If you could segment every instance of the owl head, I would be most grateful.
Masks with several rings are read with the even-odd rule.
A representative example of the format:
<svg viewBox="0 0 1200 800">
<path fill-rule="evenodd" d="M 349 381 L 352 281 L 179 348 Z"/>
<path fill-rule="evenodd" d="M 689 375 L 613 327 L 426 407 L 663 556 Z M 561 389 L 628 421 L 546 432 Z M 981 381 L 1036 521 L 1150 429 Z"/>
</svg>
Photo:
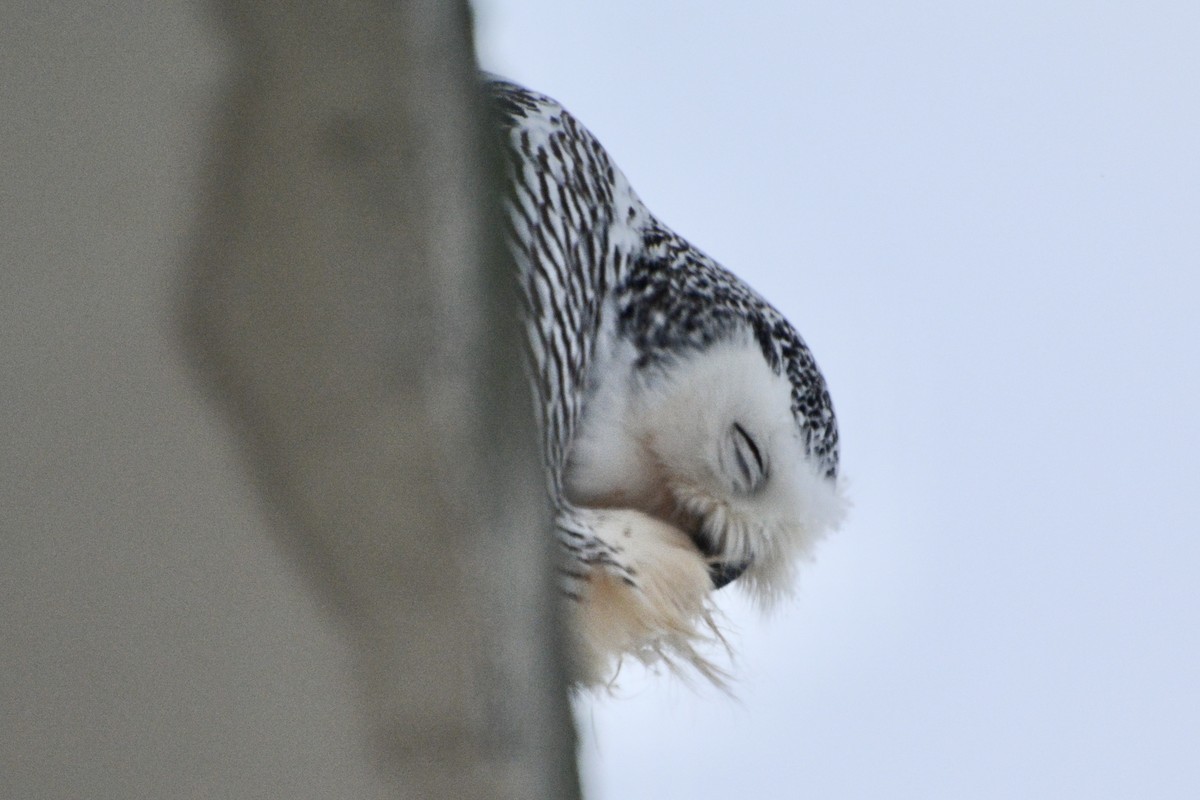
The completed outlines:
<svg viewBox="0 0 1200 800">
<path fill-rule="evenodd" d="M 639 367 L 637 359 L 614 357 L 610 363 L 630 365 L 599 385 L 586 406 L 567 478 L 572 497 L 583 504 L 632 508 L 668 521 L 688 533 L 705 559 L 715 588 L 735 581 L 766 604 L 790 587 L 795 563 L 819 538 L 839 524 L 845 505 L 837 477 L 830 474 L 826 461 L 813 454 L 803 420 L 794 412 L 792 379 L 772 368 L 748 327 L 705 347 L 689 349 L 672 358 Z"/>
</svg>

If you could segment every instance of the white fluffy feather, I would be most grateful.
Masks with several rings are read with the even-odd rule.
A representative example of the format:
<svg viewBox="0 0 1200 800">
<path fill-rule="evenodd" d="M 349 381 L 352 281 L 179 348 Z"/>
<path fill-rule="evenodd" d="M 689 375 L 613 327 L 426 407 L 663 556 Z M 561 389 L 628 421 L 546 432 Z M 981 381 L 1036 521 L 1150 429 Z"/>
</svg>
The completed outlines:
<svg viewBox="0 0 1200 800">
<path fill-rule="evenodd" d="M 584 684 L 595 684 L 612 676 L 621 658 L 630 653 L 647 665 L 661 660 L 673 668 L 679 662 L 689 664 L 718 685 L 723 685 L 725 674 L 701 654 L 702 645 L 719 636 L 711 615 L 711 581 L 702 555 L 684 531 L 653 517 L 631 509 L 596 509 L 587 511 L 593 531 L 620 556 L 622 570 L 599 565 L 591 573 L 580 602 L 571 604 L 575 679 Z"/>
<path fill-rule="evenodd" d="M 814 543 L 839 523 L 846 507 L 837 482 L 825 478 L 820 467 L 808 457 L 791 409 L 791 388 L 787 378 L 772 371 L 748 331 L 685 357 L 667 369 L 640 376 L 633 369 L 632 348 L 622 344 L 617 351 L 599 354 L 603 362 L 595 372 L 606 377 L 589 396 L 567 476 L 572 497 L 584 505 L 633 508 L 664 520 L 697 523 L 724 560 L 752 562 L 739 582 L 762 602 L 769 603 L 790 587 L 796 557 L 809 554 Z M 749 433 L 761 451 L 768 476 L 756 492 L 739 492 L 720 451 L 735 421 Z"/>
</svg>

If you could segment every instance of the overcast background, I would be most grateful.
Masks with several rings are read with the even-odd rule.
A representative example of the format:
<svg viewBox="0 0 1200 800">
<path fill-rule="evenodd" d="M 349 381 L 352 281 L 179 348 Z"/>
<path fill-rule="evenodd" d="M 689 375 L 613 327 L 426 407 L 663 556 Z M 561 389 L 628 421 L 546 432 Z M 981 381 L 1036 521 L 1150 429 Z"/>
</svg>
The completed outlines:
<svg viewBox="0 0 1200 800">
<path fill-rule="evenodd" d="M 754 285 L 798 325 L 828 378 L 842 427 L 843 461 L 856 508 L 805 571 L 796 603 L 763 622 L 732 598 L 726 603 L 738 652 L 736 700 L 628 670 L 616 697 L 579 704 L 591 800 L 651 798 L 1091 798 L 1200 796 L 1200 542 L 1197 527 L 1200 208 L 1200 6 L 1191 3 L 917 2 L 682 3 L 477 0 L 478 43 L 485 66 L 558 98 L 596 133 L 656 215 Z"/>
<path fill-rule="evenodd" d="M 1200 537 L 1197 530 L 1200 213 L 1200 5 L 1193 3 L 703 3 L 478 1 L 479 44 L 485 64 L 561 99 L 600 136 L 654 212 L 773 299 L 811 343 L 834 391 L 855 508 L 845 528 L 822 545 L 791 606 L 764 622 L 729 600 L 738 700 L 627 669 L 616 697 L 579 705 L 589 800 L 841 798 L 1192 798 L 1200 796 Z M 364 754 L 344 646 L 293 567 L 281 557 L 226 427 L 180 363 L 170 321 L 223 54 L 204 3 L 119 1 L 15 3 L 0 30 L 0 343 L 0 793 L 1 798 L 386 797 Z"/>
</svg>

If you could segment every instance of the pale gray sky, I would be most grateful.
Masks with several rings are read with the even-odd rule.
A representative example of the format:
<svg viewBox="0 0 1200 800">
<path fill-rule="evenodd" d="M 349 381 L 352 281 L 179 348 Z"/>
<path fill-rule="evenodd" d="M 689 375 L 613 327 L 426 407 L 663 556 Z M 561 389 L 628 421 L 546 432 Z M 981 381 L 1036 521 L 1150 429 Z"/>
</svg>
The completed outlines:
<svg viewBox="0 0 1200 800">
<path fill-rule="evenodd" d="M 1193 3 L 935 2 L 663 3 L 478 0 L 481 48 L 486 65 L 559 98 L 594 129 L 656 213 L 760 289 L 798 324 L 828 375 L 843 427 L 844 461 L 856 506 L 848 523 L 805 570 L 796 602 L 766 622 L 727 599 L 739 660 L 738 700 L 626 671 L 619 697 L 580 705 L 590 800 L 845 798 L 1200 798 L 1200 549 L 1193 482 L 1200 473 L 1200 324 L 1195 319 L 1200 283 L 1200 5 Z M 205 4 L 27 3 L 4 29 L 0 133 L 6 141 L 0 306 L 8 358 L 5 387 L 18 410 L 3 418 L 0 586 L 0 707 L 0 795 L 76 797 L 163 797 L 166 790 L 253 797 L 258 786 L 293 797 L 384 796 L 364 757 L 345 652 L 320 606 L 280 551 L 224 422 L 202 398 L 165 332 L 194 211 L 196 177 L 209 147 L 206 118 L 222 62 Z"/>
<path fill-rule="evenodd" d="M 1200 6 L 1188 3 L 940 2 L 671 3 L 478 0 L 479 47 L 485 66 L 558 98 L 598 134 L 653 212 L 755 286 L 788 315 L 813 347 L 831 385 L 843 430 L 843 458 L 856 506 L 848 523 L 804 570 L 797 600 L 765 622 L 730 598 L 727 604 L 739 657 L 737 701 L 629 670 L 617 698 L 580 704 L 591 800 L 654 798 L 1088 798 L 1200 796 L 1200 532 L 1195 516 L 1199 456 L 1200 132 Z"/>
</svg>

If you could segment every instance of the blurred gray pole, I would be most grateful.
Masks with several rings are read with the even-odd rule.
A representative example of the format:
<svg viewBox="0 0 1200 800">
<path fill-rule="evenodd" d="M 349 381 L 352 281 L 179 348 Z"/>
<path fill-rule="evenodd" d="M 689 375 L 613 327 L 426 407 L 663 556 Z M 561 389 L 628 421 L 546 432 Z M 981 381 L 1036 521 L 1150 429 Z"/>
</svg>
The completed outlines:
<svg viewBox="0 0 1200 800">
<path fill-rule="evenodd" d="M 186 305 L 188 345 L 214 395 L 232 413 L 261 486 L 284 519 L 279 535 L 316 588 L 337 610 L 356 656 L 364 714 L 375 751 L 402 798 L 568 798 L 577 796 L 573 740 L 558 650 L 548 525 L 519 347 L 516 297 L 502 249 L 495 197 L 498 180 L 471 46 L 468 9 L 460 2 L 336 3 L 277 1 L 225 5 L 227 28 L 236 41 L 233 80 L 217 141 Z"/>
</svg>

